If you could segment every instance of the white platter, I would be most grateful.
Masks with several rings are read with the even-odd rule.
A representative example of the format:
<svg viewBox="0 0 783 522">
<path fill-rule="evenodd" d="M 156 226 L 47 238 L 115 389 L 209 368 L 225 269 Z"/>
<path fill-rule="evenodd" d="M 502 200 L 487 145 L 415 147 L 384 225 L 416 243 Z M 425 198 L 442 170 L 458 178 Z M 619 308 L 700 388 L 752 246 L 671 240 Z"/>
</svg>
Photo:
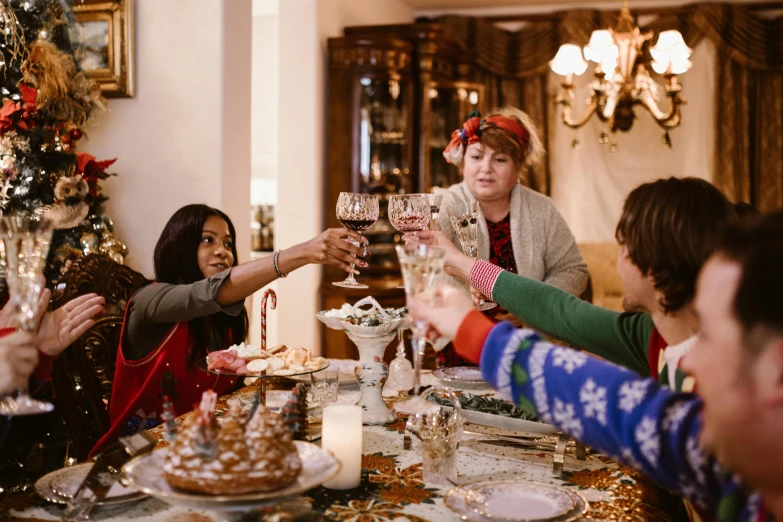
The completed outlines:
<svg viewBox="0 0 783 522">
<path fill-rule="evenodd" d="M 514 522 L 522 520 L 527 522 L 557 519 L 562 517 L 572 511 L 576 505 L 576 501 L 566 488 L 549 484 L 520 481 L 503 481 L 487 483 L 471 488 L 465 497 L 469 507 L 486 517 L 502 522 Z"/>
<path fill-rule="evenodd" d="M 133 459 L 124 466 L 121 473 L 122 478 L 128 486 L 173 505 L 190 508 L 217 511 L 242 511 L 248 508 L 278 503 L 283 499 L 300 494 L 322 484 L 335 476 L 340 468 L 340 463 L 334 456 L 315 445 L 307 442 L 295 441 L 302 464 L 302 471 L 296 481 L 276 491 L 252 493 L 237 495 L 206 495 L 174 488 L 167 483 L 164 477 L 163 466 L 167 452 L 166 448 L 156 450 L 151 453 Z"/>
</svg>

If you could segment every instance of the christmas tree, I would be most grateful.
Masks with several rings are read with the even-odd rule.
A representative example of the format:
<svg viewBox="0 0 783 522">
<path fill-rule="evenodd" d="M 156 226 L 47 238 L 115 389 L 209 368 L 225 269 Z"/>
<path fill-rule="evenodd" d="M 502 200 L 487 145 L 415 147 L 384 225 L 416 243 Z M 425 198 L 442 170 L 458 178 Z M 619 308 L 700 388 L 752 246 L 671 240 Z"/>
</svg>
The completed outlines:
<svg viewBox="0 0 783 522">
<path fill-rule="evenodd" d="M 0 207 L 5 215 L 16 213 L 34 214 L 47 217 L 53 222 L 55 228 L 45 275 L 50 284 L 56 282 L 73 261 L 85 254 L 103 252 L 122 264 L 127 247 L 112 235 L 113 223 L 104 212 L 106 197 L 102 192 L 100 182 L 113 175 L 106 171 L 116 160 L 99 161 L 76 147 L 84 135 L 83 128 L 96 109 L 106 107 L 99 86 L 80 70 L 73 57 L 72 34 L 76 27 L 70 2 L 66 0 L 0 0 L 0 32 L 3 38 L 0 77 L 3 102 L 0 112 L 0 166 L 2 170 L 2 185 L 0 189 Z"/>
</svg>

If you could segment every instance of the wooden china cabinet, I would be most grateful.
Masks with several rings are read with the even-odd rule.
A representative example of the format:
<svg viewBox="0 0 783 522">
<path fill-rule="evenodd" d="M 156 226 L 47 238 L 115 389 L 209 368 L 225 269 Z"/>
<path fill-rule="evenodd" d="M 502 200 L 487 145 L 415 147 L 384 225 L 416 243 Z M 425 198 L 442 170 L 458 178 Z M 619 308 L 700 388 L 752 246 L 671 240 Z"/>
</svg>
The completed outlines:
<svg viewBox="0 0 783 522">
<path fill-rule="evenodd" d="M 408 25 L 351 27 L 345 29 L 345 37 L 330 39 L 328 43 L 329 58 L 326 117 L 325 227 L 340 227 L 334 209 L 340 192 L 346 191 L 376 194 L 380 201 L 380 217 L 374 226 L 363 234 L 369 239 L 370 267 L 363 269 L 357 279 L 371 288 L 358 290 L 336 287 L 331 283 L 345 278 L 345 273 L 331 267 L 324 268 L 320 290 L 322 309 L 338 308 L 345 302 L 353 303 L 370 294 L 384 307 L 404 306 L 404 291 L 398 287 L 403 283 L 393 246 L 400 242 L 400 234 L 390 225 L 385 211 L 390 195 L 429 191 L 461 181 L 458 170 L 443 160 L 442 153 L 454 129 L 458 128 L 472 110 L 485 110 L 483 85 L 470 81 L 470 55 L 447 38 L 438 23 L 417 23 Z M 345 334 L 322 326 L 322 346 L 327 357 L 356 358 L 359 354 Z M 386 352 L 387 361 L 394 357 L 393 342 Z"/>
</svg>

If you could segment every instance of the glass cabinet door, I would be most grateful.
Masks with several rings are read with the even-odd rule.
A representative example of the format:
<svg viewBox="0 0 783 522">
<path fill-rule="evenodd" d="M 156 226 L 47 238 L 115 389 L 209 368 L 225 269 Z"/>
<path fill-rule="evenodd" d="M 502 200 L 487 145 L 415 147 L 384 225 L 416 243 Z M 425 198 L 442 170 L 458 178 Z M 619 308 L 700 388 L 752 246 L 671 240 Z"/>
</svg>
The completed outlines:
<svg viewBox="0 0 783 522">
<path fill-rule="evenodd" d="M 416 184 L 411 178 L 410 165 L 410 92 L 411 88 L 408 80 L 392 77 L 383 78 L 363 77 L 360 79 L 361 89 L 359 112 L 359 157 L 360 191 L 381 194 L 410 192 Z"/>
<path fill-rule="evenodd" d="M 412 83 L 407 77 L 393 76 L 368 76 L 359 78 L 358 147 L 358 192 L 377 194 L 380 202 L 379 218 L 372 228 L 364 232 L 370 241 L 369 250 L 372 256 L 372 262 L 367 272 L 387 272 L 398 273 L 397 262 L 394 246 L 399 240 L 399 234 L 390 224 L 387 216 L 388 200 L 391 195 L 415 192 L 419 181 L 411 171 L 412 149 Z"/>
<path fill-rule="evenodd" d="M 422 146 L 426 147 L 425 153 L 429 155 L 429 180 L 432 187 L 447 187 L 461 181 L 461 176 L 458 168 L 446 162 L 442 154 L 449 142 L 453 131 L 460 128 L 472 111 L 477 110 L 483 112 L 485 102 L 484 89 L 481 84 L 462 82 L 431 82 L 427 91 L 430 108 L 429 136 L 425 136 Z"/>
</svg>

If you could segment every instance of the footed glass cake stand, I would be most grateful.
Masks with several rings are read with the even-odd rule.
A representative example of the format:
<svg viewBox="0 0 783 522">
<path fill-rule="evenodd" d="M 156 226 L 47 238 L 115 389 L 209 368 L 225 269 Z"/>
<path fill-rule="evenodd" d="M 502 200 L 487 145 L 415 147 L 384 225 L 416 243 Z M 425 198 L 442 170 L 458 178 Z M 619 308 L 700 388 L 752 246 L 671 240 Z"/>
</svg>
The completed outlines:
<svg viewBox="0 0 783 522">
<path fill-rule="evenodd" d="M 400 330 L 407 328 L 406 318 L 391 318 L 373 297 L 367 297 L 357 302 L 353 309 L 353 316 L 364 305 L 371 304 L 383 318 L 384 322 L 378 326 L 364 326 L 352 324 L 337 317 L 327 316 L 321 311 L 315 316 L 331 329 L 344 330 L 351 341 L 357 346 L 360 357 L 354 372 L 360 387 L 361 397 L 358 404 L 363 409 L 363 424 L 368 425 L 385 424 L 396 420 L 396 416 L 383 400 L 382 391 L 390 371 L 383 359 L 384 351 Z"/>
</svg>

